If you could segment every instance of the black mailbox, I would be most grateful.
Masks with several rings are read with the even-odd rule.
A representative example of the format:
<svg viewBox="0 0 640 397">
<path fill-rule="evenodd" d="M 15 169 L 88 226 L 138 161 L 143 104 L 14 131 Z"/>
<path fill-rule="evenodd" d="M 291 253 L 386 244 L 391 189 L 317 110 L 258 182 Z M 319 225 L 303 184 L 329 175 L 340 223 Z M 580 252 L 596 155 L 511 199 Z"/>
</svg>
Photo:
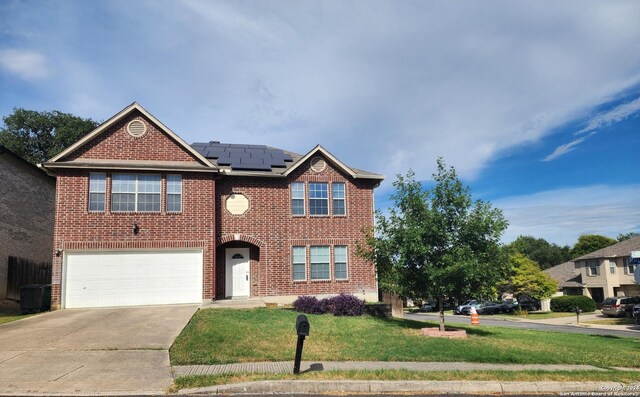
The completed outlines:
<svg viewBox="0 0 640 397">
<path fill-rule="evenodd" d="M 582 312 L 582 308 L 581 310 L 577 305 L 574 309 L 574 312 L 578 315 Z"/>
<path fill-rule="evenodd" d="M 310 326 L 307 317 L 304 315 L 298 315 L 297 319 L 296 320 L 296 331 L 298 336 L 309 336 Z"/>
</svg>

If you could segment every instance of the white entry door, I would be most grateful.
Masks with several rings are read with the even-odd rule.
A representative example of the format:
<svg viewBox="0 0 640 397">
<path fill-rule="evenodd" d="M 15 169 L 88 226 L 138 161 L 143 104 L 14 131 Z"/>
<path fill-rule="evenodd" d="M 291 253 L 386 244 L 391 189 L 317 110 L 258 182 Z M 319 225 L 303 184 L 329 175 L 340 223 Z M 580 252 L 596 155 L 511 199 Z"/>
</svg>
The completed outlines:
<svg viewBox="0 0 640 397">
<path fill-rule="evenodd" d="M 250 293 L 250 252 L 249 248 L 231 248 L 226 250 L 226 290 L 225 294 L 227 298 L 244 297 L 249 297 Z"/>
</svg>

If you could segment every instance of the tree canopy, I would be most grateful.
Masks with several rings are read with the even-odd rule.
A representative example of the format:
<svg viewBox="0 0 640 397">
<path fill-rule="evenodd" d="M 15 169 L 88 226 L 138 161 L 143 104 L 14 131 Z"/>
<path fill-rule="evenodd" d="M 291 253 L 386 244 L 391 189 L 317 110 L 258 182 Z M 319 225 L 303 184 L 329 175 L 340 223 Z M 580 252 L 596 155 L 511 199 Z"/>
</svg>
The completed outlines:
<svg viewBox="0 0 640 397">
<path fill-rule="evenodd" d="M 627 233 L 620 234 L 617 236 L 617 240 L 620 242 L 636 237 L 640 236 L 640 233 L 632 232 Z"/>
<path fill-rule="evenodd" d="M 577 258 L 581 256 L 611 245 L 616 243 L 619 241 L 605 236 L 592 234 L 578 236 L 578 240 L 571 250 L 571 255 L 573 259 Z"/>
<path fill-rule="evenodd" d="M 97 127 L 99 123 L 91 119 L 84 119 L 71 114 L 54 111 L 41 112 L 19 108 L 14 108 L 12 115 L 3 117 L 4 126 L 0 128 L 0 144 L 29 161 L 35 164 L 44 162 L 57 154 Z"/>
<path fill-rule="evenodd" d="M 536 238 L 532 236 L 524 236 L 522 235 L 508 245 L 509 248 L 520 253 L 539 264 L 540 268 L 547 269 L 570 260 L 572 258 L 569 246 L 564 246 L 562 247 L 554 243 L 550 243 L 542 238 Z"/>
<path fill-rule="evenodd" d="M 376 264 L 380 288 L 410 298 L 436 297 L 440 302 L 440 329 L 444 330 L 444 319 L 443 302 L 445 297 L 458 297 L 493 292 L 497 281 L 506 277 L 509 267 L 508 261 L 499 242 L 501 236 L 508 224 L 500 209 L 493 208 L 490 203 L 479 200 L 473 201 L 468 187 L 463 186 L 453 167 L 446 168 L 444 160 L 440 158 L 437 162 L 437 172 L 433 175 L 436 185 L 426 192 L 411 170 L 405 176 L 399 175 L 394 183 L 395 193 L 391 196 L 394 203 L 387 217 L 377 211 L 377 235 L 370 233 L 367 237 L 365 247 L 360 247 L 359 254 L 369 258 Z"/>
<path fill-rule="evenodd" d="M 559 283 L 541 270 L 540 266 L 537 263 L 521 253 L 517 252 L 511 254 L 509 258 L 510 270 L 510 275 L 506 283 L 501 284 L 501 289 L 512 292 L 515 296 L 527 295 L 535 299 L 541 300 L 549 298 L 557 291 L 558 284 Z"/>
</svg>

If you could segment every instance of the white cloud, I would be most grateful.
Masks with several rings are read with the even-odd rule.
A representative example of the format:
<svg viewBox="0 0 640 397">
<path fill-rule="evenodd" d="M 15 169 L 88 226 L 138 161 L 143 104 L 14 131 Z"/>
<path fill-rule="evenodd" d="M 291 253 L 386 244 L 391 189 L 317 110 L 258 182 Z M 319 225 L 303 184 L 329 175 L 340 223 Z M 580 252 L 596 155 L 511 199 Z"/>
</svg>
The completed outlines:
<svg viewBox="0 0 640 397">
<path fill-rule="evenodd" d="M 9 49 L 7 50 L 0 50 L 0 66 L 8 72 L 17 75 L 21 78 L 29 81 L 43 79 L 49 75 L 49 71 L 47 67 L 47 60 L 44 55 L 36 51 L 17 49 Z"/>
<path fill-rule="evenodd" d="M 75 3 L 43 3 L 36 9 L 27 3 L 13 3 L 2 33 L 28 45 L 56 55 L 56 81 L 41 88 L 40 96 L 56 98 L 50 107 L 83 111 L 83 116 L 104 119 L 136 99 L 189 142 L 215 139 L 230 142 L 268 144 L 304 153 L 318 142 L 352 166 L 393 176 L 413 167 L 419 179 L 428 179 L 434 170 L 436 156 L 443 156 L 466 180 L 474 179 L 491 160 L 513 148 L 539 141 L 561 125 L 582 116 L 640 81 L 639 23 L 640 2 L 543 1 L 526 3 L 484 2 L 294 1 L 262 2 L 185 0 L 181 2 L 91 2 L 80 7 Z M 68 74 L 66 65 L 75 65 Z M 99 15 L 100 29 L 95 27 Z"/>
<path fill-rule="evenodd" d="M 575 149 L 578 145 L 582 143 L 589 137 L 596 133 L 598 129 L 607 127 L 624 120 L 640 112 L 640 97 L 618 106 L 611 110 L 597 114 L 588 121 L 583 129 L 574 134 L 579 135 L 589 133 L 589 135 L 576 139 L 568 143 L 559 146 L 549 155 L 544 158 L 543 161 L 551 161 Z"/>
<path fill-rule="evenodd" d="M 566 144 L 561 145 L 557 147 L 554 151 L 543 159 L 543 161 L 550 161 L 555 159 L 573 150 L 580 144 L 585 141 L 585 137 L 581 138 L 578 138 Z"/>
<path fill-rule="evenodd" d="M 640 197 L 640 185 L 611 186 L 599 185 L 593 186 L 547 191 L 529 195 L 510 197 L 493 201 L 494 206 L 502 209 L 510 224 L 502 240 L 509 243 L 520 235 L 531 235 L 544 238 L 548 241 L 564 245 L 573 245 L 581 234 L 602 234 L 613 238 L 622 233 L 640 231 L 640 213 L 638 205 L 638 197 Z"/>
</svg>

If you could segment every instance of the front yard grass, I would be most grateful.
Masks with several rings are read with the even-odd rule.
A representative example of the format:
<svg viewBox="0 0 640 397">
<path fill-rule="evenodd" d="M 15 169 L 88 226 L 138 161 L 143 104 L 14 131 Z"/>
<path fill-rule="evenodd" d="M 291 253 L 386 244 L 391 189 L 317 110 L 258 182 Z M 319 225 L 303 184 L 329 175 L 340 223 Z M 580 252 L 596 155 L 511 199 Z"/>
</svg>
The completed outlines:
<svg viewBox="0 0 640 397">
<path fill-rule="evenodd" d="M 556 312 L 529 312 L 525 315 L 523 314 L 519 315 L 515 313 L 507 314 L 499 314 L 493 315 L 490 317 L 511 318 L 519 318 L 532 320 L 543 319 L 548 319 L 570 317 L 576 317 L 576 313 Z"/>
<path fill-rule="evenodd" d="M 0 325 L 14 321 L 31 316 L 32 315 L 22 315 L 20 309 L 20 305 L 18 302 L 7 300 L 0 300 Z"/>
<path fill-rule="evenodd" d="M 587 364 L 604 367 L 615 366 L 629 367 L 640 366 L 640 339 L 611 337 L 482 326 L 476 327 L 455 325 L 456 328 L 466 329 L 469 336 L 466 340 L 447 340 L 420 336 L 420 327 L 437 326 L 435 322 L 422 322 L 407 320 L 374 318 L 369 316 L 357 317 L 336 317 L 329 315 L 307 315 L 310 323 L 310 336 L 306 339 L 303 355 L 304 361 L 436 361 L 457 362 L 540 364 Z M 299 313 L 283 309 L 258 308 L 245 310 L 219 309 L 199 310 L 176 340 L 170 351 L 171 365 L 207 364 L 293 360 L 296 346 L 295 319 Z"/>
<path fill-rule="evenodd" d="M 610 319 L 592 320 L 586 321 L 582 321 L 580 322 L 584 324 L 605 325 L 634 325 L 635 323 L 633 318 L 608 318 Z"/>
<path fill-rule="evenodd" d="M 369 380 L 396 381 L 400 380 L 411 381 L 506 381 L 532 382 L 541 381 L 557 381 L 562 382 L 577 381 L 608 382 L 613 381 L 628 384 L 638 381 L 638 373 L 613 370 L 603 371 L 437 371 L 377 370 L 373 371 L 314 371 L 301 374 L 297 376 L 292 374 L 266 374 L 244 373 L 180 377 L 175 380 L 175 386 L 179 389 L 193 388 L 227 384 L 271 380 L 338 380 L 365 381 Z"/>
</svg>

